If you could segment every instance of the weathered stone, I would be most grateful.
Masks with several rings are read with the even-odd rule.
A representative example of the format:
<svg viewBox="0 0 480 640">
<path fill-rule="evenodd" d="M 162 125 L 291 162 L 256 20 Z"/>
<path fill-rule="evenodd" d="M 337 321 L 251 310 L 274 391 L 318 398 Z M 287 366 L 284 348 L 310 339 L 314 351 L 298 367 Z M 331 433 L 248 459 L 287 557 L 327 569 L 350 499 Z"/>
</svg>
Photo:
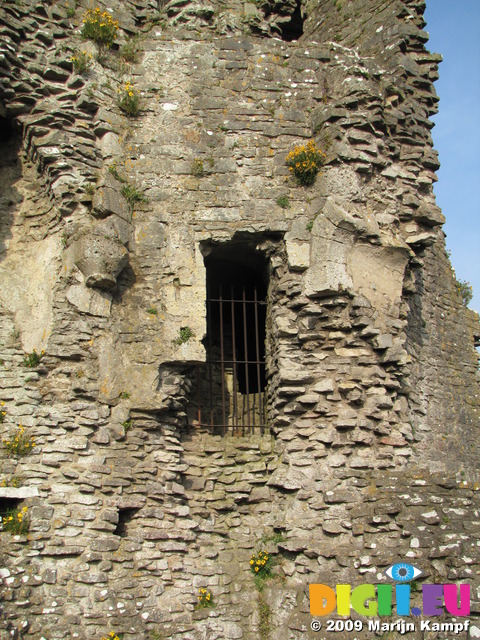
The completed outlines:
<svg viewBox="0 0 480 640">
<path fill-rule="evenodd" d="M 115 215 L 124 220 L 129 222 L 131 218 L 131 213 L 127 202 L 121 194 L 121 183 L 117 180 L 110 173 L 106 173 L 102 182 L 96 189 L 93 199 L 93 210 L 95 215 L 102 218 L 112 215 Z"/>
<path fill-rule="evenodd" d="M 128 262 L 128 251 L 120 242 L 110 238 L 106 238 L 95 233 L 84 234 L 75 244 L 74 249 L 75 263 L 85 277 L 85 284 L 89 287 L 97 287 L 103 289 L 112 289 L 116 284 L 116 279 Z"/>
<path fill-rule="evenodd" d="M 29 509 L 28 535 L 2 534 L 3 615 L 18 635 L 23 633 L 18 610 L 27 609 L 30 636 L 67 637 L 73 627 L 88 638 L 100 638 L 108 627 L 138 638 L 153 634 L 157 623 L 164 636 L 259 638 L 259 606 L 247 560 L 262 547 L 289 557 L 277 565 L 287 582 L 267 581 L 262 597 L 270 609 L 270 637 L 304 636 L 310 622 L 306 575 L 332 585 L 385 571 L 393 556 L 404 557 L 441 581 L 478 583 L 476 467 L 478 463 L 478 359 L 474 348 L 479 320 L 462 307 L 445 252 L 432 186 L 438 161 L 431 145 L 429 117 L 438 102 L 432 87 L 438 60 L 423 49 L 422 4 L 400 0 L 391 12 L 378 0 L 368 13 L 333 6 L 333 2 L 229 3 L 176 0 L 165 5 L 164 21 L 146 30 L 127 74 L 140 98 L 140 114 L 127 120 L 111 80 L 115 59 L 92 60 L 86 75 L 71 74 L 70 53 L 77 49 L 66 7 L 47 3 L 7 3 L 0 13 L 2 83 L 0 181 L 2 221 L 0 311 L 2 438 L 21 422 L 36 441 L 36 453 L 18 458 L 0 450 L 5 505 Z M 241 330 L 242 305 L 232 323 L 231 303 L 204 302 L 222 280 L 224 297 L 231 289 L 232 262 L 239 276 L 266 288 L 266 331 L 260 319 L 258 347 L 266 346 L 265 387 L 259 395 L 257 366 L 242 367 L 244 351 L 256 362 L 255 318 L 246 302 L 247 336 Z M 303 187 L 290 177 L 284 157 L 313 134 L 317 145 L 328 152 L 315 184 Z M 155 15 L 157 2 L 127 0 L 109 9 L 119 21 L 118 46 Z M 132 212 L 121 192 L 136 184 L 149 203 Z M 211 340 L 227 360 L 210 386 Z M 211 591 L 218 608 L 195 610 L 199 587 Z M 47 351 L 33 371 L 22 363 L 32 349 Z M 39 495 L 9 494 L 16 484 Z M 111 295 L 83 285 L 88 283 L 116 289 Z M 87 40 L 83 46 L 94 55 L 98 46 Z M 288 199 L 288 208 L 278 206 L 280 194 Z"/>
<path fill-rule="evenodd" d="M 287 467 L 281 466 L 276 469 L 270 478 L 267 483 L 268 486 L 279 487 L 289 491 L 295 491 L 304 487 L 307 481 L 307 479 L 302 472 Z"/>
<path fill-rule="evenodd" d="M 88 289 L 81 285 L 72 285 L 67 292 L 67 300 L 81 311 L 95 316 L 106 317 L 110 317 L 111 297 L 107 292 L 98 292 L 92 289 Z"/>
</svg>

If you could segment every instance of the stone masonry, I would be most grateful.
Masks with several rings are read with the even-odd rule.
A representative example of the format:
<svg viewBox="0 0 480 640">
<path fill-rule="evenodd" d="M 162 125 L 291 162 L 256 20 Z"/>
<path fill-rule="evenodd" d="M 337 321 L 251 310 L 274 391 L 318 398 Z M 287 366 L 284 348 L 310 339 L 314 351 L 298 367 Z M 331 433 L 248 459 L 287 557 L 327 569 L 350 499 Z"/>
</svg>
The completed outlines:
<svg viewBox="0 0 480 640">
<path fill-rule="evenodd" d="M 28 507 L 28 532 L 0 532 L 0 639 L 99 640 L 113 630 L 127 640 L 290 640 L 321 637 L 310 629 L 308 584 L 387 583 L 384 571 L 395 562 L 409 562 L 424 571 L 419 582 L 471 584 L 470 638 L 480 638 L 479 448 L 478 316 L 464 306 L 445 248 L 442 216 L 431 190 L 438 164 L 430 133 L 438 99 L 433 86 L 441 56 L 427 52 L 423 0 L 290 0 L 274 1 L 114 0 L 100 7 L 120 22 L 117 37 L 111 49 L 80 38 L 88 1 L 4 0 L 0 12 L 0 388 L 2 441 L 11 442 L 21 423 L 32 451 L 22 457 L 4 445 L 0 452 L 0 514 Z M 268 285 L 266 331 L 267 429 L 217 433 L 194 420 L 197 368 L 206 362 L 208 258 L 216 253 L 261 260 Z M 325 163 L 313 186 L 298 186 L 285 164 L 286 153 L 311 139 L 327 154 Z M 263 547 L 274 557 L 273 576 L 257 591 L 248 560 Z M 128 117 L 118 104 L 127 82 L 139 99 L 139 113 Z M 196 607 L 202 587 L 213 595 L 214 608 Z M 75 73 L 71 59 L 83 51 L 87 70 Z M 411 638 L 445 638 L 443 633 L 418 631 Z M 420 606 L 420 591 L 412 593 L 412 605 Z M 372 638 L 366 627 L 355 637 Z"/>
</svg>

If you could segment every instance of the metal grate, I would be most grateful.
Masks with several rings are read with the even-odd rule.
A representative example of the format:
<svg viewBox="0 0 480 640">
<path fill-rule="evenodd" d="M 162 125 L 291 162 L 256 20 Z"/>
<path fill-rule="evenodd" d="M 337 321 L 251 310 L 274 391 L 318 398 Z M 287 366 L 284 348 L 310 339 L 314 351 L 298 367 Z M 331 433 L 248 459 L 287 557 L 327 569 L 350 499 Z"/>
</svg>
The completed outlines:
<svg viewBox="0 0 480 640">
<path fill-rule="evenodd" d="M 230 430 L 240 435 L 257 429 L 263 432 L 266 426 L 265 326 L 267 301 L 259 298 L 256 286 L 239 285 L 231 285 L 226 296 L 224 292 L 225 287 L 219 284 L 207 299 L 207 359 L 205 364 L 197 367 L 196 415 L 198 425 L 210 427 L 214 432 L 224 432 Z"/>
</svg>

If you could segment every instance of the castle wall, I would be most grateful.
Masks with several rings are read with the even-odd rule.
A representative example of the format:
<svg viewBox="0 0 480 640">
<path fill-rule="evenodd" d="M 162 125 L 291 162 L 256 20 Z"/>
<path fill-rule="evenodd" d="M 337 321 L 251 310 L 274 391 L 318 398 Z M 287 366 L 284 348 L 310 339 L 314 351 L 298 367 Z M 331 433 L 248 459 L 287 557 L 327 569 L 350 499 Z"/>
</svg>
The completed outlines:
<svg viewBox="0 0 480 640">
<path fill-rule="evenodd" d="M 290 42 L 295 3 L 167 3 L 113 3 L 111 9 L 121 26 L 120 39 L 139 33 L 137 61 L 126 62 L 115 49 L 92 59 L 86 75 L 72 73 L 71 56 L 81 48 L 95 56 L 96 46 L 79 38 L 82 5 L 73 14 L 60 4 L 6 3 L 0 15 L 3 80 L 0 107 L 5 129 L 0 174 L 2 184 L 1 325 L 2 362 L 1 395 L 6 411 L 2 432 L 6 438 L 20 422 L 35 440 L 34 452 L 20 458 L 2 449 L 2 506 L 28 506 L 29 533 L 17 536 L 2 531 L 2 638 L 99 638 L 111 629 L 133 638 L 310 638 L 308 583 L 384 582 L 383 571 L 397 560 L 420 566 L 429 582 L 466 581 L 472 584 L 477 616 L 478 424 L 478 317 L 462 305 L 444 247 L 443 219 L 431 192 L 438 164 L 430 136 L 438 56 L 426 52 L 422 1 L 378 1 L 378 10 L 366 12 L 364 1 L 302 3 L 304 36 Z M 190 409 L 196 389 L 196 367 L 206 361 L 206 257 L 211 247 L 231 243 L 258 251 L 268 263 L 267 359 L 268 431 L 220 436 L 192 420 Z M 313 137 L 327 159 L 313 187 L 297 186 L 284 163 L 288 151 Z M 276 558 L 275 577 L 257 593 L 248 560 L 263 545 Z M 128 81 L 140 97 L 140 114 L 129 119 L 118 106 L 118 94 Z M 199 588 L 211 590 L 217 607 L 195 610 Z M 37 367 L 24 367 L 24 356 L 45 350 Z M 125 185 L 143 195 L 132 203 L 125 198 Z"/>
</svg>

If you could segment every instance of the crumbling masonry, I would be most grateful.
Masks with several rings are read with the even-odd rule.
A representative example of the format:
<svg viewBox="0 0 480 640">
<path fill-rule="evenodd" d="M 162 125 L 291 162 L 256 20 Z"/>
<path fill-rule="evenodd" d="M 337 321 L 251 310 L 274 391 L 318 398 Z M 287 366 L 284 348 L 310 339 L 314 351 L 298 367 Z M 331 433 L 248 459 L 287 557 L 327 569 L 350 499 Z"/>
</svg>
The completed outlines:
<svg viewBox="0 0 480 640">
<path fill-rule="evenodd" d="M 383 570 L 400 560 L 420 567 L 427 581 L 472 584 L 472 627 L 479 613 L 478 427 L 479 423 L 478 316 L 464 307 L 445 249 L 442 217 L 431 192 L 438 164 L 430 133 L 438 99 L 433 88 L 440 56 L 427 52 L 423 0 L 286 0 L 279 2 L 113 0 L 104 8 L 119 21 L 118 37 L 110 50 L 79 37 L 88 1 L 4 0 L 0 9 L 0 314 L 2 437 L 7 440 L 20 423 L 36 446 L 24 457 L 2 447 L 0 503 L 3 512 L 28 507 L 28 533 L 0 532 L 0 638 L 99 640 L 113 629 L 127 640 L 169 638 L 176 640 L 284 640 L 319 637 L 310 630 L 308 584 L 387 582 Z M 232 310 L 230 318 L 245 318 L 247 339 L 259 338 L 258 353 L 238 344 L 220 354 L 222 342 L 238 335 L 232 320 L 220 319 L 224 299 L 207 315 L 207 281 L 234 301 L 242 273 L 265 291 L 260 322 Z M 327 160 L 313 186 L 298 186 L 285 165 L 286 153 L 313 138 Z M 248 560 L 262 545 L 275 557 L 275 575 L 257 592 Z M 140 99 L 138 116 L 129 117 L 119 108 L 118 95 L 128 81 Z M 211 591 L 216 607 L 195 609 L 200 587 Z M 84 73 L 74 73 L 71 58 L 81 50 L 88 65 Z M 122 44 L 135 35 L 137 54 L 122 57 Z M 212 354 L 224 364 L 207 385 Z M 26 367 L 23 359 L 36 350 L 37 366 Z M 216 426 L 222 393 L 228 398 Z M 234 359 L 253 361 L 242 369 Z"/>
</svg>

